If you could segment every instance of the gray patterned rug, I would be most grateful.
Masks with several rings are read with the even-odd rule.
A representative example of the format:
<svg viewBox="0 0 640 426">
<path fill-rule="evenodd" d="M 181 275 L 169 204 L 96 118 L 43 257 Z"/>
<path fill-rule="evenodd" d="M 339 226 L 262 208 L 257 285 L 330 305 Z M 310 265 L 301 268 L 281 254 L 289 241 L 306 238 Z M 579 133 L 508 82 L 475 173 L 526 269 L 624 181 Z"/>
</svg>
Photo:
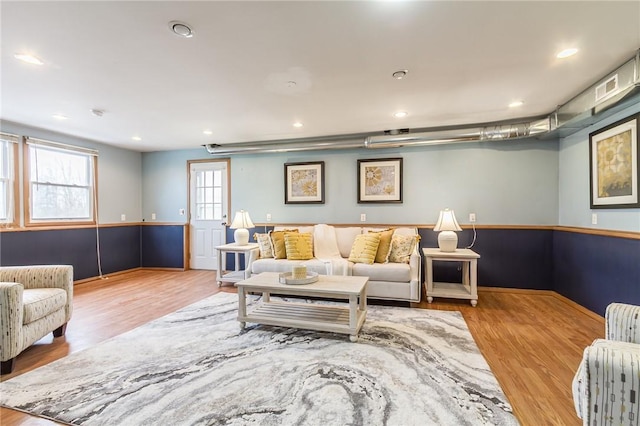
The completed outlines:
<svg viewBox="0 0 640 426">
<path fill-rule="evenodd" d="M 237 295 L 220 293 L 91 348 L 69 356 L 0 384 L 0 405 L 73 425 L 430 425 L 517 425 L 516 420 L 504 395 L 476 345 L 460 313 L 395 307 L 369 306 L 368 316 L 357 343 L 349 342 L 348 336 L 250 324 L 241 332 L 237 320 Z"/>
</svg>

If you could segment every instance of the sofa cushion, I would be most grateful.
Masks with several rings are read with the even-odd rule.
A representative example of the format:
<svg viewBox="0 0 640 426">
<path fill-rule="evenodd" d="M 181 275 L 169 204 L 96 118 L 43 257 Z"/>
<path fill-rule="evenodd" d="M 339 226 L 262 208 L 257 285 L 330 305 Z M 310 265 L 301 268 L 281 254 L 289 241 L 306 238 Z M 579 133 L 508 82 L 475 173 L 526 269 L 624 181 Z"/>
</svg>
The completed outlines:
<svg viewBox="0 0 640 426">
<path fill-rule="evenodd" d="M 24 312 L 23 319 L 23 324 L 27 324 L 31 323 L 65 307 L 67 300 L 67 292 L 59 288 L 39 288 L 35 289 L 25 289 L 23 293 Z"/>
<path fill-rule="evenodd" d="M 375 259 L 375 263 L 387 263 L 390 251 L 391 241 L 394 232 L 393 228 L 385 230 L 377 231 L 370 230 L 369 233 L 376 233 L 380 234 L 380 242 L 376 254 Z"/>
<path fill-rule="evenodd" d="M 274 258 L 273 251 L 271 240 L 269 234 L 254 233 L 254 239 L 259 245 L 260 258 Z"/>
<path fill-rule="evenodd" d="M 288 260 L 309 260 L 313 257 L 312 235 L 308 233 L 285 233 L 284 237 L 286 250 L 286 256 Z"/>
<path fill-rule="evenodd" d="M 409 263 L 411 252 L 412 254 L 419 239 L 419 235 L 402 235 L 394 232 L 391 243 L 391 247 L 389 255 L 389 262 L 396 263 Z"/>
<path fill-rule="evenodd" d="M 251 268 L 252 274 L 258 274 L 264 272 L 276 272 L 283 273 L 292 271 L 293 266 L 303 265 L 307 267 L 307 271 L 317 273 L 323 275 L 327 275 L 327 264 L 324 262 L 314 258 L 306 261 L 299 261 L 283 259 L 259 259 L 253 262 Z"/>
<path fill-rule="evenodd" d="M 411 280 L 411 272 L 410 265 L 406 263 L 367 264 L 361 263 L 353 264 L 352 271 L 352 275 L 357 276 L 368 276 L 371 281 L 408 282 Z"/>
<path fill-rule="evenodd" d="M 296 229 L 293 230 L 271 231 L 269 233 L 271 240 L 273 251 L 274 257 L 277 259 L 286 259 L 286 248 L 284 238 L 285 233 L 296 233 L 299 231 Z"/>
<path fill-rule="evenodd" d="M 335 227 L 336 240 L 341 257 L 348 258 L 350 254 L 353 244 L 357 235 L 360 235 L 362 232 L 362 228 L 358 227 Z"/>
<path fill-rule="evenodd" d="M 370 264 L 374 263 L 376 254 L 380 241 L 380 233 L 369 233 L 367 234 L 363 234 L 357 235 L 350 252 L 348 260 L 355 263 L 363 263 Z"/>
</svg>

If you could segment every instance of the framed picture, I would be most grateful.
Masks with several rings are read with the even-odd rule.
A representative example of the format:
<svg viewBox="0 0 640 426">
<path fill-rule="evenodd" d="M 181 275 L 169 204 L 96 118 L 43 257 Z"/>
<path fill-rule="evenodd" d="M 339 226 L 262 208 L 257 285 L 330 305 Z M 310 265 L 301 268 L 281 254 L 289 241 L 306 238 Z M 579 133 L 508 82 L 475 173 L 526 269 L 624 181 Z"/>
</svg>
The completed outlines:
<svg viewBox="0 0 640 426">
<path fill-rule="evenodd" d="M 384 159 L 358 160 L 358 203 L 402 203 L 402 170 L 403 158 L 389 158 Z"/>
<path fill-rule="evenodd" d="M 285 163 L 284 167 L 285 177 L 285 204 L 303 204 L 324 203 L 324 162 L 307 162 L 303 163 Z"/>
<path fill-rule="evenodd" d="M 590 203 L 592 209 L 629 208 L 635 208 L 640 207 L 640 201 L 638 187 L 640 176 L 638 165 L 640 158 L 638 150 L 638 141 L 640 121 L 640 113 L 614 123 L 589 135 L 590 173 Z"/>
</svg>

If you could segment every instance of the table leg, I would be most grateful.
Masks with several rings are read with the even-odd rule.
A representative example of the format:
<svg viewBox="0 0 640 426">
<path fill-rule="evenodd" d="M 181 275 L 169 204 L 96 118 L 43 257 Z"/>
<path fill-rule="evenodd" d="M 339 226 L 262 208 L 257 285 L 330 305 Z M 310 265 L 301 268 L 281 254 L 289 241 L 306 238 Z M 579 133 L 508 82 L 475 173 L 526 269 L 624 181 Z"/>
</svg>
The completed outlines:
<svg viewBox="0 0 640 426">
<path fill-rule="evenodd" d="M 428 297 L 427 298 L 427 302 L 432 304 L 433 298 L 434 297 L 430 296 L 429 296 L 433 291 L 433 259 L 430 257 L 426 257 L 426 261 L 425 259 L 426 265 L 426 272 L 427 286 L 426 293 Z"/>
<path fill-rule="evenodd" d="M 246 316 L 246 303 L 245 290 L 243 286 L 238 286 L 238 319 L 240 322 L 240 329 L 244 329 L 246 324 L 244 320 Z"/>
<path fill-rule="evenodd" d="M 350 342 L 356 342 L 358 338 L 357 321 L 358 300 L 358 295 L 349 295 L 349 326 L 351 334 L 350 335 Z"/>
<path fill-rule="evenodd" d="M 222 268 L 222 258 L 223 254 L 221 250 L 217 250 L 217 269 L 216 282 L 218 287 L 221 287 L 222 282 L 221 279 L 223 271 Z"/>
<path fill-rule="evenodd" d="M 478 295 L 477 294 L 477 260 L 473 259 L 470 263 L 470 288 L 472 299 L 471 304 L 474 308 L 477 304 Z"/>
</svg>

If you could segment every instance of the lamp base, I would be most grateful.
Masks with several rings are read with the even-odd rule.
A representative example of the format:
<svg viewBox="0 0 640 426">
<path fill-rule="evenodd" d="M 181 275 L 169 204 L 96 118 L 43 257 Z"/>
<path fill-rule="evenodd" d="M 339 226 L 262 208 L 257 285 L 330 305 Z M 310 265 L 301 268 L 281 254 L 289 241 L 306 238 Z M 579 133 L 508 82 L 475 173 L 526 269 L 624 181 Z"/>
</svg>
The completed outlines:
<svg viewBox="0 0 640 426">
<path fill-rule="evenodd" d="M 243 228 L 239 228 L 234 231 L 234 239 L 236 244 L 239 245 L 247 245 L 249 241 L 249 232 L 247 229 Z"/>
<path fill-rule="evenodd" d="M 457 247 L 458 239 L 457 234 L 453 231 L 441 231 L 438 236 L 438 244 L 441 252 L 455 252 Z"/>
</svg>

